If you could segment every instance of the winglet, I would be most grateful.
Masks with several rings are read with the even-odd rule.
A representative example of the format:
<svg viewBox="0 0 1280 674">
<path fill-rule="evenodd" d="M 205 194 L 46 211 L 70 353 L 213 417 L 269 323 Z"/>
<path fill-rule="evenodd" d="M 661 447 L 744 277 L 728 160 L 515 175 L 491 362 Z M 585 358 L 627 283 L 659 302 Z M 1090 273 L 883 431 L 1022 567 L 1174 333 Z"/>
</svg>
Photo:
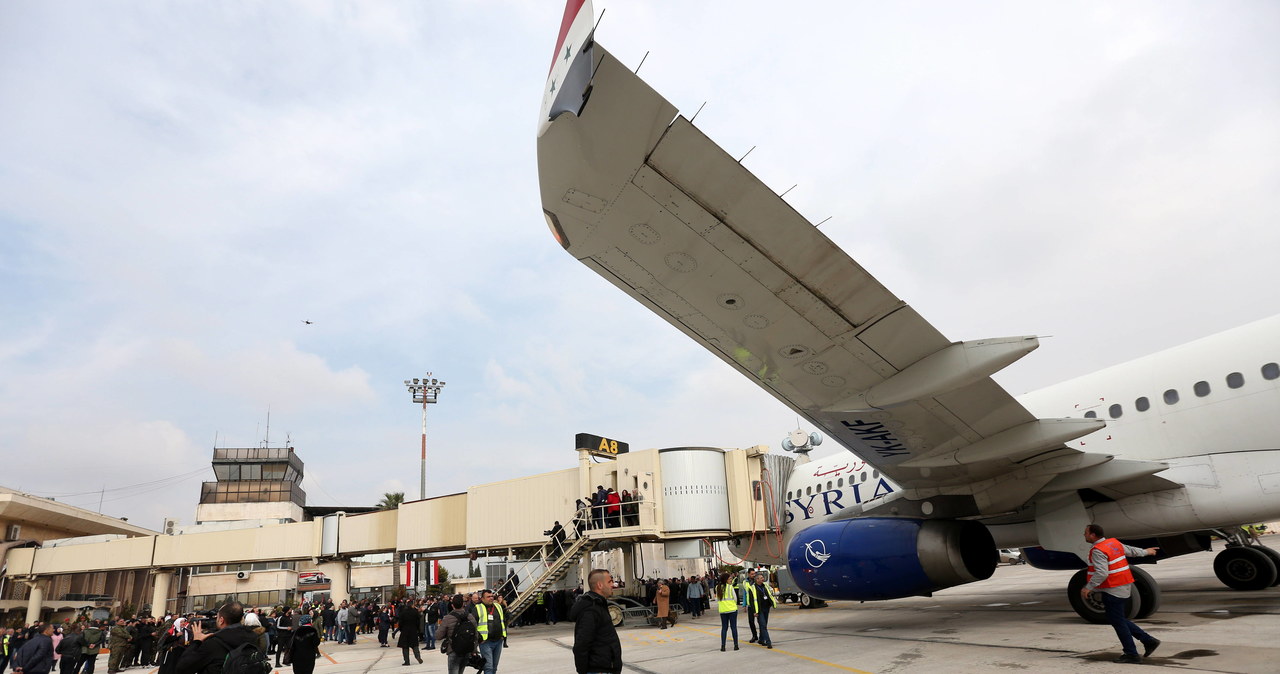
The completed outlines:
<svg viewBox="0 0 1280 674">
<path fill-rule="evenodd" d="M 567 0 L 544 91 L 540 113 L 538 133 L 539 137 L 557 116 L 568 111 L 577 115 L 587 99 L 594 60 L 592 53 L 594 12 L 590 0 Z"/>
</svg>

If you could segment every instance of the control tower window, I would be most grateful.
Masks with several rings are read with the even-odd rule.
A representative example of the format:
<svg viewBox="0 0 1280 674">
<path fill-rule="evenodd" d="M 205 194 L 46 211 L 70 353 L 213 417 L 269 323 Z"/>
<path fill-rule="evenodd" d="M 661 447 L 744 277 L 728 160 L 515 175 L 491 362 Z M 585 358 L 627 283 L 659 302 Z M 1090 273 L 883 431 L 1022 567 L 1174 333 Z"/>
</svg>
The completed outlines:
<svg viewBox="0 0 1280 674">
<path fill-rule="evenodd" d="M 1179 403 L 1179 395 L 1176 389 L 1169 389 L 1164 392 L 1163 397 L 1164 402 L 1168 405 L 1173 405 Z"/>
<path fill-rule="evenodd" d="M 1226 382 L 1229 388 L 1234 389 L 1241 388 L 1244 384 L 1244 379 L 1242 373 L 1234 372 L 1227 375 Z"/>
<path fill-rule="evenodd" d="M 1205 397 L 1209 395 L 1211 391 L 1209 383 L 1206 381 L 1200 381 L 1193 385 L 1194 394 L 1198 397 Z"/>
<path fill-rule="evenodd" d="M 1145 397 L 1140 397 L 1135 400 L 1135 408 L 1140 412 L 1144 412 L 1150 409 L 1150 404 L 1148 398 L 1144 396 Z"/>
</svg>

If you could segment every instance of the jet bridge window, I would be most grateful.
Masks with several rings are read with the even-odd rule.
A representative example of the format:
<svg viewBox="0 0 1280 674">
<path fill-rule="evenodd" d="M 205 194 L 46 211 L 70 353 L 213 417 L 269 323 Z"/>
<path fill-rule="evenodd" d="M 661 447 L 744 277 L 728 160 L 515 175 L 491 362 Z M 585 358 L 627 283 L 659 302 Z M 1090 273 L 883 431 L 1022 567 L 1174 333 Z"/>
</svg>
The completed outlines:
<svg viewBox="0 0 1280 674">
<path fill-rule="evenodd" d="M 1176 389 L 1169 389 L 1164 392 L 1163 397 L 1164 402 L 1168 405 L 1173 405 L 1179 403 L 1179 395 Z"/>
<path fill-rule="evenodd" d="M 1244 384 L 1244 379 L 1242 373 L 1238 372 L 1234 372 L 1227 375 L 1226 382 L 1229 388 L 1234 389 L 1241 388 Z"/>
<path fill-rule="evenodd" d="M 1090 410 L 1085 413 L 1083 417 L 1092 419 L 1097 417 L 1096 411 Z"/>
<path fill-rule="evenodd" d="M 1193 389 L 1194 392 L 1197 397 L 1205 397 L 1209 395 L 1211 391 L 1209 383 L 1206 381 L 1200 381 L 1194 384 Z"/>
<path fill-rule="evenodd" d="M 1123 412 L 1121 404 L 1112 404 L 1108 409 L 1109 416 L 1114 419 L 1121 417 Z"/>
<path fill-rule="evenodd" d="M 1150 404 L 1148 398 L 1144 396 L 1145 397 L 1140 397 L 1135 400 L 1135 407 L 1138 412 L 1144 412 L 1150 409 Z"/>
<path fill-rule="evenodd" d="M 1280 377 L 1280 365 L 1274 362 L 1263 365 L 1261 369 L 1261 373 L 1264 379 L 1269 380 L 1274 380 Z"/>
</svg>

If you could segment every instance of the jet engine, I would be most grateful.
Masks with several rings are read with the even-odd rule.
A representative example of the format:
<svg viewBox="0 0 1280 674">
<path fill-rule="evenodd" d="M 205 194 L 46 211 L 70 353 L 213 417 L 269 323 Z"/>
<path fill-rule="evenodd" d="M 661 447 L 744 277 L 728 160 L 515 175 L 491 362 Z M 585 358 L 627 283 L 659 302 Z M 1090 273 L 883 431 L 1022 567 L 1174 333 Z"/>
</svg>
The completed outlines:
<svg viewBox="0 0 1280 674">
<path fill-rule="evenodd" d="M 913 596 L 927 596 L 936 590 L 990 578 L 998 562 L 998 554 L 992 537 L 984 525 L 973 521 L 878 518 L 858 518 L 815 525 L 796 534 L 788 548 L 788 565 L 797 586 L 806 594 L 823 599 L 879 600 Z"/>
</svg>

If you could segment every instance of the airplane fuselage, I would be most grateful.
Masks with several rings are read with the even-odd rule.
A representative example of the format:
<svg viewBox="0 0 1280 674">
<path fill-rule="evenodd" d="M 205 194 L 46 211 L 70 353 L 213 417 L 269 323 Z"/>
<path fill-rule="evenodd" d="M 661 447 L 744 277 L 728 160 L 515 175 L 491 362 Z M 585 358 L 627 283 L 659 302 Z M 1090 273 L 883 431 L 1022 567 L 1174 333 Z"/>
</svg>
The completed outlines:
<svg viewBox="0 0 1280 674">
<path fill-rule="evenodd" d="M 1146 537 L 1280 519 L 1280 360 L 1280 316 L 1276 316 L 1021 396 L 1018 400 L 1037 416 L 1106 419 L 1107 427 L 1073 442 L 1076 447 L 1125 459 L 1157 460 L 1170 466 L 1158 476 L 1183 485 L 1178 489 L 1097 501 L 1088 508 L 1092 520 L 1121 536 Z M 908 493 L 850 452 L 843 451 L 796 466 L 785 489 L 783 529 L 787 537 L 821 522 L 855 517 Z M 1012 516 L 988 525 L 999 547 L 1039 546 L 1034 508 L 1027 508 L 1024 517 Z M 758 561 L 779 563 L 777 557 Z"/>
</svg>

